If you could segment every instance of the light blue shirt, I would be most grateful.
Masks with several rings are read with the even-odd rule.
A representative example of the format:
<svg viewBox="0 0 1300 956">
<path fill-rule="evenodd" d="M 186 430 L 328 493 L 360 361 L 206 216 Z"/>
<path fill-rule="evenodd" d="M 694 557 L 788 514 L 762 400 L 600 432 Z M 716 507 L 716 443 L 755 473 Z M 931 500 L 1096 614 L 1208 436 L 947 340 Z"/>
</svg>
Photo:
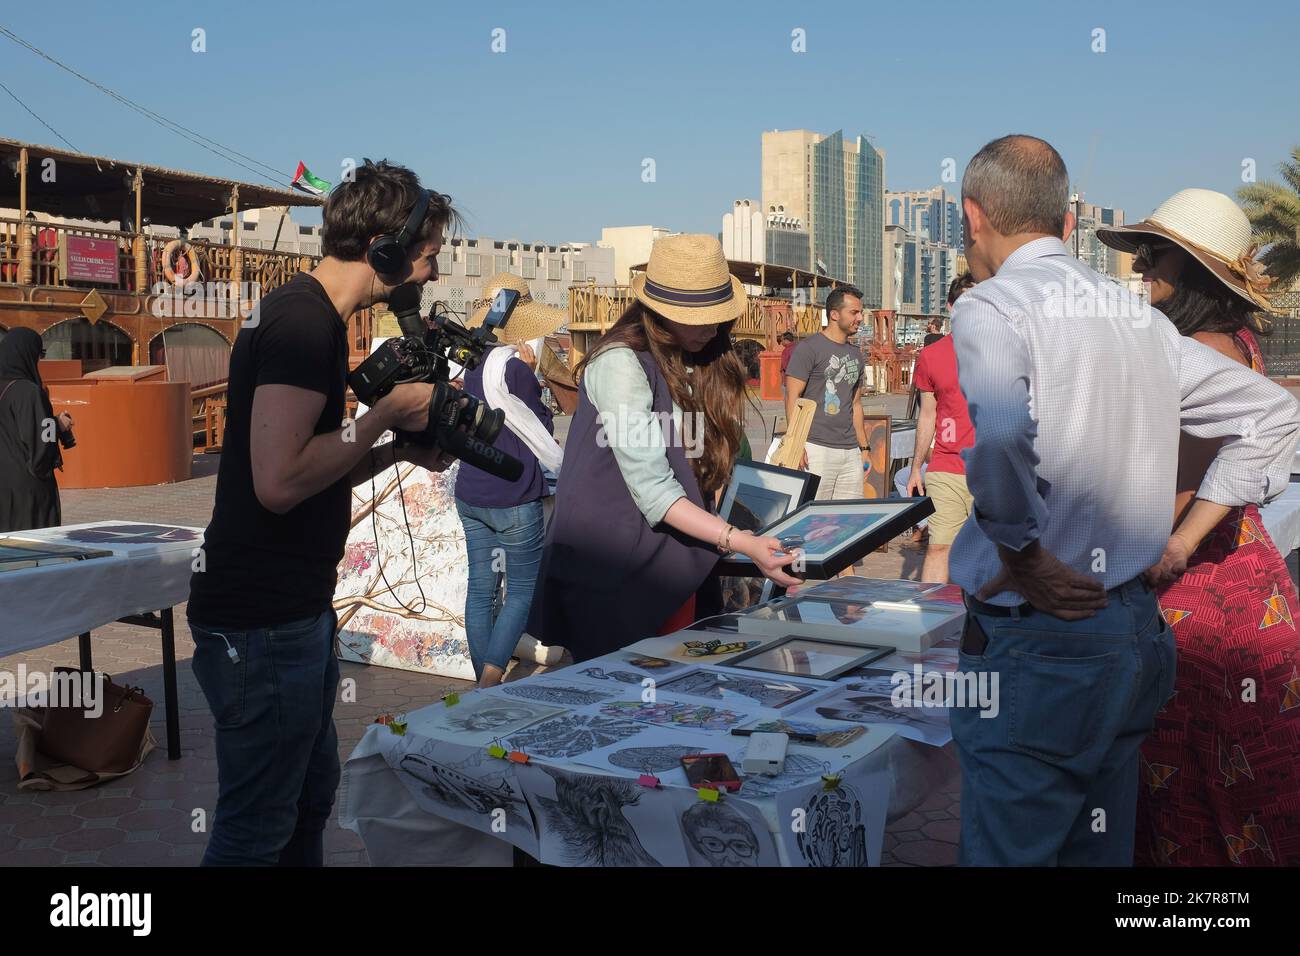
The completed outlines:
<svg viewBox="0 0 1300 956">
<path fill-rule="evenodd" d="M 674 502 L 687 494 L 676 478 L 667 457 L 663 432 L 653 414 L 653 398 L 648 379 L 635 353 L 625 345 L 602 350 L 585 368 L 582 382 L 588 397 L 600 416 L 601 428 L 597 440 L 608 442 L 633 501 L 651 526 L 658 525 Z M 675 401 L 672 407 L 674 419 L 680 434 L 682 411 Z"/>
<path fill-rule="evenodd" d="M 1180 429 L 1194 437 L 1226 439 L 1199 488 L 1198 497 L 1229 506 L 1262 503 L 1285 490 L 1300 430 L 1297 402 L 1283 387 L 1178 331 L 1164 315 L 1071 256 L 1062 241 L 1047 237 L 1023 245 L 1005 260 L 997 275 L 965 292 L 954 306 L 952 320 L 960 383 L 975 429 L 975 445 L 962 454 L 976 510 L 951 546 L 951 579 L 973 595 L 1002 569 L 997 544 L 1019 551 L 1034 540 L 1077 572 L 1095 576 L 1109 590 L 1157 563 L 1172 530 Z M 1018 593 L 1006 590 L 991 602 L 1011 606 L 1023 601 Z"/>
</svg>

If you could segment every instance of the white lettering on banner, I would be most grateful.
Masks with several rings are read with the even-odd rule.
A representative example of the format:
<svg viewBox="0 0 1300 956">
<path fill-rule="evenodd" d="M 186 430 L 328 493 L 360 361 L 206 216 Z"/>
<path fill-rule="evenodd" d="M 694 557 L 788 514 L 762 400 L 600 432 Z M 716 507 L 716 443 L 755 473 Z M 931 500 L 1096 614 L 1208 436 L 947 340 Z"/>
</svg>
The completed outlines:
<svg viewBox="0 0 1300 956">
<path fill-rule="evenodd" d="M 152 894 L 148 893 L 82 893 L 77 885 L 73 885 L 68 893 L 56 893 L 51 898 L 50 925 L 56 927 L 130 927 L 136 937 L 151 935 Z"/>
</svg>

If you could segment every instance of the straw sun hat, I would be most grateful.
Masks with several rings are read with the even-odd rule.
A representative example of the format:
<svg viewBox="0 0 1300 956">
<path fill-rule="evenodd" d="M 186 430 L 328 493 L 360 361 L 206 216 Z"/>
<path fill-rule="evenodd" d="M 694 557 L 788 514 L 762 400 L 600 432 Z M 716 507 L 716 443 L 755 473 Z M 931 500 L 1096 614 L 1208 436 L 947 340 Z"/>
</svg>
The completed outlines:
<svg viewBox="0 0 1300 956">
<path fill-rule="evenodd" d="M 631 283 L 632 292 L 642 304 L 670 320 L 686 325 L 712 325 L 731 321 L 744 314 L 747 307 L 747 295 L 740 280 L 731 275 L 721 244 L 715 237 L 699 234 L 684 234 L 659 239 L 654 242 L 645 272 L 635 276 Z"/>
<path fill-rule="evenodd" d="M 1107 246 L 1134 254 L 1146 236 L 1157 236 L 1170 240 L 1194 257 L 1218 279 L 1257 309 L 1268 311 L 1272 308 L 1266 290 L 1273 280 L 1266 275 L 1262 263 L 1255 259 L 1257 244 L 1253 242 L 1250 222 L 1245 214 L 1229 196 L 1212 190 L 1192 188 L 1179 191 L 1165 201 L 1146 219 L 1129 226 L 1096 229 L 1097 238 Z"/>
<path fill-rule="evenodd" d="M 482 297 L 473 303 L 473 310 L 465 327 L 472 329 L 479 327 L 483 322 L 496 295 L 501 289 L 511 289 L 520 293 L 520 298 L 505 327 L 498 332 L 498 339 L 503 342 L 512 343 L 542 338 L 555 332 L 564 324 L 567 314 L 564 309 L 544 305 L 533 300 L 527 281 L 521 277 L 507 272 L 501 272 L 490 277 L 482 287 Z"/>
</svg>

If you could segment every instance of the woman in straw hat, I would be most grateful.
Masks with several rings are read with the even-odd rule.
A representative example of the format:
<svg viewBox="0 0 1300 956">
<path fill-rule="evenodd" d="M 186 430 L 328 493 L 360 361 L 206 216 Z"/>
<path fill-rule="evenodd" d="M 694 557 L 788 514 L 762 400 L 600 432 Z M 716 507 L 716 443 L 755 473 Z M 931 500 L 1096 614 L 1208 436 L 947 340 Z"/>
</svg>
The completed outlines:
<svg viewBox="0 0 1300 956">
<path fill-rule="evenodd" d="M 1178 648 L 1176 693 L 1158 717 L 1155 730 L 1143 746 L 1136 851 L 1138 862 L 1156 865 L 1295 865 L 1300 863 L 1300 769 L 1300 649 L 1295 621 L 1296 594 L 1283 558 L 1268 536 L 1256 507 L 1217 508 L 1218 520 L 1198 520 L 1188 513 L 1219 442 L 1182 436 L 1173 536 L 1151 579 L 1158 585 L 1161 611 L 1173 629 Z M 1266 331 L 1269 280 L 1256 260 L 1248 218 L 1227 195 L 1203 189 L 1186 189 L 1166 200 L 1145 220 L 1132 226 L 1098 230 L 1098 238 L 1111 247 L 1135 254 L 1134 267 L 1148 284 L 1151 302 L 1181 331 L 1264 375 L 1264 365 L 1256 336 Z"/>
<path fill-rule="evenodd" d="M 727 483 L 743 437 L 744 372 L 731 347 L 729 331 L 748 303 L 742 284 L 731 276 L 719 241 L 704 235 L 679 235 L 655 242 L 646 270 L 631 282 L 635 300 L 582 363 L 579 402 L 567 439 L 564 464 L 529 631 L 545 643 L 566 645 L 580 662 L 688 623 L 695 614 L 694 599 L 722 554 L 734 551 L 750 557 L 765 575 L 786 587 L 799 582 L 780 569 L 792 559 L 779 551 L 779 541 L 736 530 L 713 512 L 717 494 Z"/>
<path fill-rule="evenodd" d="M 522 475 L 511 482 L 462 462 L 455 488 L 456 505 L 465 531 L 468 566 L 465 625 L 471 660 L 481 688 L 500 683 L 521 638 L 531 606 L 541 558 L 544 531 L 543 498 L 548 492 L 542 464 L 554 470 L 559 467 L 560 449 L 553 439 L 552 411 L 541 401 L 541 389 L 533 370 L 545 336 L 554 332 L 564 323 L 565 311 L 534 302 L 526 280 L 509 273 L 499 273 L 488 279 L 468 326 L 481 326 L 493 300 L 501 289 L 512 289 L 520 294 L 516 307 L 499 335 L 516 346 L 496 346 L 464 379 L 465 392 L 505 412 L 505 424 L 493 445 L 523 463 Z M 504 578 L 505 599 L 498 603 L 497 597 Z M 504 568 L 497 557 L 504 555 Z"/>
</svg>

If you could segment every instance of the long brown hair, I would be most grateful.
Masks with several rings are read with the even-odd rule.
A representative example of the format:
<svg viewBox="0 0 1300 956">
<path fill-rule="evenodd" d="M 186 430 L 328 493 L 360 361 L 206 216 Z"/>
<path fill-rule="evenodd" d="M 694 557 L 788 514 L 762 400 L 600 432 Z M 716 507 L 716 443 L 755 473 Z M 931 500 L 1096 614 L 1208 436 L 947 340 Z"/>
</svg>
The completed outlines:
<svg viewBox="0 0 1300 956">
<path fill-rule="evenodd" d="M 627 346 L 636 351 L 649 353 L 666 380 L 672 400 L 682 409 L 683 414 L 702 413 L 704 433 L 701 456 L 689 460 L 706 504 L 728 482 L 742 441 L 742 415 L 746 381 L 743 365 L 733 350 L 730 334 L 734 321 L 721 324 L 712 340 L 699 352 L 688 356 L 677 344 L 663 317 L 634 300 L 618 320 L 597 342 L 589 354 L 579 363 L 576 373 L 580 377 L 587 366 L 597 355 L 615 346 Z"/>
</svg>

